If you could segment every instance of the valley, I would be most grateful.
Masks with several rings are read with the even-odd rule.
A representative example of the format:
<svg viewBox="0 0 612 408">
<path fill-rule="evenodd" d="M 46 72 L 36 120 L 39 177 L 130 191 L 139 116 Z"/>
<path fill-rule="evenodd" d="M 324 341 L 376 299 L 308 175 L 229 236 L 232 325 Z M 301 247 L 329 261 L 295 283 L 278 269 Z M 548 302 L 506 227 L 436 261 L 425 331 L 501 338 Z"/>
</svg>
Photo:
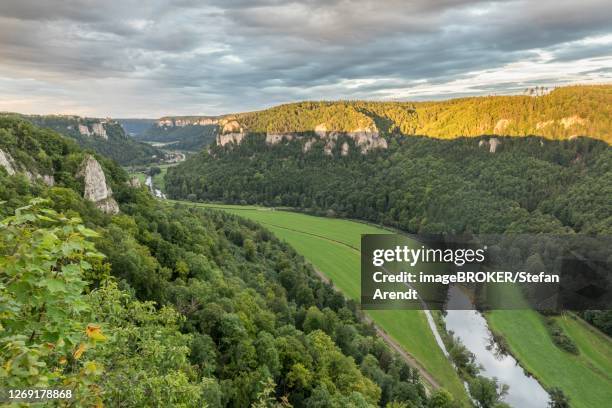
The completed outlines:
<svg viewBox="0 0 612 408">
<path fill-rule="evenodd" d="M 525 370 L 534 375 L 546 388 L 561 387 L 571 399 L 572 406 L 584 408 L 604 405 L 612 396 L 607 385 L 610 380 L 609 373 L 612 368 L 612 343 L 609 338 L 593 329 L 589 329 L 574 316 L 570 315 L 556 318 L 565 326 L 573 339 L 578 342 L 581 352 L 579 356 L 574 356 L 557 348 L 552 341 L 538 312 L 523 310 L 487 312 L 486 319 L 492 330 L 507 342 L 508 351 L 514 355 Z M 220 204 L 197 204 L 182 202 L 186 206 L 201 206 L 231 213 L 258 222 L 294 248 L 323 275 L 348 297 L 358 301 L 360 291 L 359 280 L 359 255 L 360 235 L 366 233 L 391 233 L 385 229 L 354 221 L 324 218 L 279 209 L 250 206 L 235 206 Z M 435 381 L 455 395 L 462 395 L 465 401 L 465 391 L 455 370 L 438 345 L 422 311 L 364 311 L 390 340 L 401 346 Z"/>
</svg>

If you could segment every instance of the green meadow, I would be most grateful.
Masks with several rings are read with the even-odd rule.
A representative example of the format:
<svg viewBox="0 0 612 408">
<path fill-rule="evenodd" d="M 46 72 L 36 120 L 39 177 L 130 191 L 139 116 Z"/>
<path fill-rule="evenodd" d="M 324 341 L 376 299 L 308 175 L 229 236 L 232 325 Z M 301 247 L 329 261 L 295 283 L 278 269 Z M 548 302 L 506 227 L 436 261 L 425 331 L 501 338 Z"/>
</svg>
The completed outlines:
<svg viewBox="0 0 612 408">
<path fill-rule="evenodd" d="M 553 318 L 579 349 L 579 354 L 575 355 L 563 350 L 555 345 L 547 329 L 542 315 L 532 310 L 523 310 L 494 310 L 485 314 L 491 330 L 504 338 L 510 351 L 527 371 L 537 378 L 546 388 L 559 387 L 570 399 L 571 407 L 584 408 L 609 406 L 612 399 L 612 340 L 571 313 Z M 513 298 L 516 305 L 523 301 L 522 296 L 515 286 L 496 287 L 498 297 Z"/>
</svg>

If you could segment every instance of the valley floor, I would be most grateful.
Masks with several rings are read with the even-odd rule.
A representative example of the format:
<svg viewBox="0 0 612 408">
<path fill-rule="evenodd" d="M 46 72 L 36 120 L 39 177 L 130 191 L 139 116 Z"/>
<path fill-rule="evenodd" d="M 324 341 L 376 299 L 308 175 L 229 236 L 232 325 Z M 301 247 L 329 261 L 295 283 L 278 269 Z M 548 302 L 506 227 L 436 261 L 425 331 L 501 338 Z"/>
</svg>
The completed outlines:
<svg viewBox="0 0 612 408">
<path fill-rule="evenodd" d="M 559 387 L 570 397 L 571 406 L 580 408 L 605 407 L 612 399 L 612 340 L 572 315 L 556 318 L 559 324 L 574 341 L 580 350 L 578 357 L 563 351 L 554 345 L 539 314 L 530 310 L 490 311 L 486 316 L 492 331 L 502 336 L 506 341 L 510 350 L 524 368 L 535 376 L 546 388 Z M 359 252 L 361 233 L 391 233 L 386 230 L 362 223 L 352 221 L 311 216 L 293 212 L 250 206 L 238 206 L 207 204 L 194 204 L 230 212 L 255 221 L 265 226 L 279 238 L 287 242 L 348 297 L 358 301 L 360 292 L 360 259 Z M 466 402 L 468 398 L 462 383 L 455 371 L 438 346 L 427 323 L 425 314 L 420 311 L 383 310 L 379 311 L 367 311 L 366 315 L 380 328 L 382 335 L 401 347 L 424 373 L 423 377 L 431 383 L 440 385 Z"/>
</svg>

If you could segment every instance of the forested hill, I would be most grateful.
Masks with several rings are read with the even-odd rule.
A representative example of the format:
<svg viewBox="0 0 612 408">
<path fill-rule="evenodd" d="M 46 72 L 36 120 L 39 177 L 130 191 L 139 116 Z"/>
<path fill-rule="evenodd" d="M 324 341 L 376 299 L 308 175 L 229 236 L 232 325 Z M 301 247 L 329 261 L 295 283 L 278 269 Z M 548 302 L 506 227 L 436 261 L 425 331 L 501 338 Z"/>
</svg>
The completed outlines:
<svg viewBox="0 0 612 408">
<path fill-rule="evenodd" d="M 612 85 L 574 86 L 558 88 L 545 95 L 535 96 L 495 96 L 464 98 L 435 102 L 378 102 L 356 101 L 324 102 L 302 102 L 283 105 L 260 111 L 225 116 L 221 124 L 232 124 L 222 131 L 227 134 L 239 130 L 246 133 L 314 133 L 319 129 L 338 132 L 375 131 L 384 137 L 394 135 L 423 135 L 438 138 L 449 139 L 466 136 L 496 135 L 507 136 L 537 135 L 552 139 L 566 139 L 576 136 L 586 136 L 612 143 Z"/>
<path fill-rule="evenodd" d="M 0 378 L 5 386 L 20 389 L 33 386 L 73 389 L 75 406 L 186 407 L 245 407 L 249 406 L 340 407 L 386 406 L 391 401 L 417 408 L 432 407 L 416 370 L 411 369 L 374 334 L 374 329 L 360 320 L 357 307 L 320 280 L 300 256 L 261 227 L 227 214 L 208 210 L 167 205 L 152 198 L 147 189 L 129 181 L 126 172 L 111 160 L 86 154 L 74 142 L 48 129 L 40 129 L 17 117 L 0 117 L 0 296 L 4 306 L 0 315 Z M 105 190 L 119 203 L 119 214 L 102 213 L 94 203 L 84 199 L 91 182 L 97 183 L 95 191 Z M 439 390 L 430 397 L 445 407 L 455 407 L 448 393 Z M 31 175 L 43 174 L 54 181 L 46 184 Z M 98 170 L 95 177 L 87 177 L 87 170 Z"/>
<path fill-rule="evenodd" d="M 123 165 L 131 165 L 153 163 L 158 161 L 164 157 L 164 153 L 158 149 L 143 143 L 137 142 L 128 137 L 120 124 L 116 121 L 111 119 L 89 118 L 67 115 L 18 115 L 24 119 L 38 126 L 51 129 L 75 141 L 84 149 L 90 149 L 108 157 Z"/>
<path fill-rule="evenodd" d="M 586 138 L 564 141 L 551 141 L 537 137 L 519 138 L 468 138 L 444 140 L 410 136 L 394 139 L 387 150 L 380 149 L 365 155 L 353 148 L 353 141 L 346 137 L 348 153 L 337 147 L 329 155 L 315 146 L 306 154 L 299 139 L 269 147 L 262 137 L 254 137 L 233 148 L 217 146 L 190 158 L 184 163 L 167 171 L 166 184 L 169 195 L 174 198 L 244 204 L 293 207 L 320 214 L 361 219 L 393 226 L 409 232 L 465 232 L 484 233 L 521 232 L 570 232 L 612 234 L 612 213 L 610 205 L 612 194 L 612 148 L 604 142 Z"/>
</svg>

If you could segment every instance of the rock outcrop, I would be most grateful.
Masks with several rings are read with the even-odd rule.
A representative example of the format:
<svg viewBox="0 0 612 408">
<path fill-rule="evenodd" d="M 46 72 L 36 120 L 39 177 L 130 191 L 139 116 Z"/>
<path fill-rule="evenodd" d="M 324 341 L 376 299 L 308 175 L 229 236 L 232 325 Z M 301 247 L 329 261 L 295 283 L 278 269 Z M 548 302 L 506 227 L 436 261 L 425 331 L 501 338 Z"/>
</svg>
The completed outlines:
<svg viewBox="0 0 612 408">
<path fill-rule="evenodd" d="M 139 188 L 143 185 L 142 184 L 138 178 L 139 177 L 133 177 L 126 183 L 131 187 L 135 188 Z"/>
<path fill-rule="evenodd" d="M 27 177 L 29 181 L 33 182 L 37 180 L 41 180 L 49 186 L 53 186 L 55 181 L 53 175 L 40 175 L 35 171 L 31 171 L 24 169 L 18 165 L 9 153 L 4 151 L 0 148 L 0 166 L 4 168 L 9 175 L 14 175 L 18 173 L 18 172 L 23 174 Z"/>
<path fill-rule="evenodd" d="M 357 128 L 348 132 L 344 131 L 328 131 L 327 126 L 324 122 L 315 127 L 314 131 L 317 136 L 323 139 L 335 141 L 341 136 L 346 136 L 352 139 L 358 147 L 360 147 L 362 153 L 364 154 L 371 150 L 380 148 L 384 149 L 388 148 L 387 141 L 381 137 L 375 125 L 370 125 L 369 127 L 361 128 Z"/>
<path fill-rule="evenodd" d="M 343 156 L 347 156 L 349 153 L 350 148 L 348 142 L 344 142 L 341 147 L 341 155 Z"/>
<path fill-rule="evenodd" d="M 80 134 L 86 136 L 90 136 L 91 134 L 91 133 L 88 126 L 87 125 L 79 124 L 78 126 L 78 130 Z"/>
<path fill-rule="evenodd" d="M 228 145 L 226 144 L 232 143 L 237 145 L 241 143 L 245 136 L 245 134 L 243 133 L 229 133 L 227 134 L 217 134 L 216 141 L 218 145 L 223 146 Z"/>
<path fill-rule="evenodd" d="M 311 150 L 312 146 L 316 141 L 317 140 L 313 138 L 309 138 L 311 139 L 306 140 L 302 148 L 302 152 L 305 153 Z"/>
<path fill-rule="evenodd" d="M 490 153 L 496 153 L 497 148 L 501 145 L 501 141 L 500 141 L 496 138 L 492 138 L 487 141 L 488 140 L 480 140 L 478 144 L 479 147 L 488 147 Z"/>
<path fill-rule="evenodd" d="M 489 152 L 491 153 L 495 153 L 498 146 L 502 144 L 501 143 L 497 138 L 493 138 L 489 140 Z"/>
<path fill-rule="evenodd" d="M 266 137 L 266 144 L 270 145 L 274 145 L 280 143 L 284 140 L 290 141 L 294 139 L 297 136 L 292 133 L 275 133 L 267 132 Z"/>
<path fill-rule="evenodd" d="M 310 136 L 304 136 L 313 133 L 319 138 L 325 141 L 324 153 L 330 155 L 336 143 L 340 137 L 347 137 L 353 140 L 356 146 L 360 148 L 361 152 L 364 154 L 371 150 L 380 148 L 385 149 L 388 147 L 387 141 L 380 135 L 375 125 L 373 124 L 367 127 L 357 128 L 350 131 L 346 131 L 328 130 L 328 126 L 324 123 L 321 123 L 312 130 L 299 133 L 293 132 L 266 132 L 265 142 L 269 145 L 276 145 L 284 141 L 289 141 L 309 137 L 304 143 L 302 148 L 303 152 L 307 152 L 311 150 L 313 145 L 317 139 Z M 226 118 L 219 121 L 221 130 L 217 137 L 217 145 L 224 146 L 231 143 L 236 144 L 240 144 L 248 134 L 247 130 L 234 118 Z M 346 146 L 344 155 L 348 154 L 349 145 Z"/>
<path fill-rule="evenodd" d="M 97 208 L 108 214 L 115 214 L 119 212 L 119 208 L 117 203 L 112 196 L 112 191 L 107 184 L 105 175 L 100 165 L 93 156 L 89 155 L 82 162 L 77 176 L 83 178 L 84 182 L 84 198 L 94 203 Z"/>
<path fill-rule="evenodd" d="M 193 125 L 193 126 L 197 125 L 201 126 L 208 125 L 213 125 L 218 123 L 218 119 L 210 117 L 183 117 L 177 118 L 165 117 L 156 121 L 156 127 L 183 127 Z"/>
<path fill-rule="evenodd" d="M 108 140 L 108 136 L 105 129 L 104 124 L 100 122 L 99 122 L 92 124 L 92 128 L 93 134 L 106 140 Z"/>
<path fill-rule="evenodd" d="M 9 175 L 14 175 L 16 172 L 16 166 L 14 161 L 11 155 L 7 152 L 4 152 L 1 148 L 0 151 L 0 166 L 2 166 L 6 170 Z"/>
</svg>

